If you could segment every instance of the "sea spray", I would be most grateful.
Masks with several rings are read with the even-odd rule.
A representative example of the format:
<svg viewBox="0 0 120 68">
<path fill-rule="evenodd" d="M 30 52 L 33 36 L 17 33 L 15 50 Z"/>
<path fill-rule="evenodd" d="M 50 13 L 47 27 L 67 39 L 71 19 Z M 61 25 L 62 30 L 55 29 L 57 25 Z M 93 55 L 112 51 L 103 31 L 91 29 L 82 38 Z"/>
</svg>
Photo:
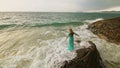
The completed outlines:
<svg viewBox="0 0 120 68">
<path fill-rule="evenodd" d="M 119 16 L 119 14 L 108 14 L 108 15 L 104 13 L 105 14 L 93 13 L 0 13 L 0 15 L 4 14 L 5 16 L 2 18 L 0 18 L 0 68 L 58 68 L 62 65 L 65 60 L 70 60 L 76 57 L 76 52 L 74 51 L 80 48 L 81 48 L 81 44 L 85 46 L 88 45 L 87 41 L 91 41 L 95 43 L 98 49 L 107 68 L 119 68 L 120 63 L 119 56 L 120 56 L 119 49 L 120 51 L 119 46 L 116 46 L 116 44 L 110 43 L 102 39 L 99 39 L 98 37 L 88 30 L 87 31 L 88 24 L 94 22 L 93 20 L 97 21 L 100 20 L 113 17 Z M 66 36 L 68 35 L 68 30 L 67 32 L 68 27 L 72 27 L 74 31 L 80 35 L 80 38 L 76 39 L 81 41 L 81 43 L 76 43 L 75 42 L 75 50 L 71 52 L 67 50 L 67 40 L 66 42 L 64 41 Z M 62 25 L 59 24 L 62 23 Z M 6 19 L 3 18 L 5 17 Z M 65 22 L 65 26 L 64 24 Z"/>
</svg>

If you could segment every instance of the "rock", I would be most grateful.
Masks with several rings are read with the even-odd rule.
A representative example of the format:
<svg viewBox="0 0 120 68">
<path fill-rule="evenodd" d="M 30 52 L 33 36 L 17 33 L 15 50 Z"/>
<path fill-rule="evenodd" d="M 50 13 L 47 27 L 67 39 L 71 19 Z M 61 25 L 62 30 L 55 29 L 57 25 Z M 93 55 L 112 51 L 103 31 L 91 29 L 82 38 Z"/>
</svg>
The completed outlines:
<svg viewBox="0 0 120 68">
<path fill-rule="evenodd" d="M 108 41 L 111 42 L 118 44 L 120 44 L 120 17 L 118 17 L 116 18 L 110 19 L 98 21 L 93 23 L 89 25 L 88 29 L 90 30 L 95 34 L 99 36 L 99 37 Z"/>
<path fill-rule="evenodd" d="M 63 68 L 105 68 L 104 64 L 103 63 L 99 53 L 97 49 L 95 44 L 93 42 L 89 41 L 89 43 L 92 45 L 87 48 L 81 49 L 80 49 L 76 51 L 77 55 L 74 59 L 70 60 L 69 62 L 67 61 L 64 62 L 63 66 L 60 67 Z"/>
</svg>

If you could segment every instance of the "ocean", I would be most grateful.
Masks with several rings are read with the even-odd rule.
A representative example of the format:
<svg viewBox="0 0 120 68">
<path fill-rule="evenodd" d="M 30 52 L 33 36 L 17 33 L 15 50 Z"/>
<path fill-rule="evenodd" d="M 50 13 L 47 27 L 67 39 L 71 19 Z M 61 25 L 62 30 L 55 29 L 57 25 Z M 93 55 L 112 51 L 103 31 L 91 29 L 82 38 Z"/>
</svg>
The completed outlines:
<svg viewBox="0 0 120 68">
<path fill-rule="evenodd" d="M 87 41 L 93 41 L 96 45 L 107 68 L 120 68 L 120 58 L 119 60 L 120 54 L 120 47 L 117 45 L 113 43 L 110 43 L 102 39 L 100 39 L 95 35 L 93 33 L 86 29 L 88 26 L 90 24 L 96 21 L 101 20 L 108 19 L 116 17 L 120 17 L 120 13 L 119 12 L 115 13 L 111 12 L 107 13 L 108 12 L 95 13 L 73 12 L 0 12 L 0 68 L 60 68 L 60 67 L 63 63 L 65 60 L 69 60 L 73 59 L 76 55 L 75 50 L 79 49 L 81 48 L 81 45 L 75 43 L 75 49 L 74 51 L 71 52 L 67 50 L 67 45 L 68 43 L 65 39 L 69 32 L 68 29 L 71 28 L 78 34 L 81 36 L 79 37 L 74 38 L 77 40 L 81 40 L 82 45 L 86 46 L 88 45 Z"/>
</svg>

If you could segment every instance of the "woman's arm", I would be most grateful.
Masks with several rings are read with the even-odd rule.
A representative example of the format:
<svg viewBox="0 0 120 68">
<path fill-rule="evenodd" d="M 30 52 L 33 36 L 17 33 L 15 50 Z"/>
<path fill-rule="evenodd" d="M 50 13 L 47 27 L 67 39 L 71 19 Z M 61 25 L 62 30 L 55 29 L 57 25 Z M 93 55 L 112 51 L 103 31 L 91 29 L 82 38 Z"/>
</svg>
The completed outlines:
<svg viewBox="0 0 120 68">
<path fill-rule="evenodd" d="M 67 35 L 65 41 L 69 38 L 68 37 Z"/>
<path fill-rule="evenodd" d="M 73 33 L 77 36 L 80 36 L 76 33 Z"/>
</svg>

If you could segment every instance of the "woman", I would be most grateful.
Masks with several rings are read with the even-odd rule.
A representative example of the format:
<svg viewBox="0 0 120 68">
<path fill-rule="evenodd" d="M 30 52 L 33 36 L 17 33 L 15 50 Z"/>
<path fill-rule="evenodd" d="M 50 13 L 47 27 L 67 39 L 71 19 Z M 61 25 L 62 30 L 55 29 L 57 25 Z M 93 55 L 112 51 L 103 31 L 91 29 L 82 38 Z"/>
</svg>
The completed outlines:
<svg viewBox="0 0 120 68">
<path fill-rule="evenodd" d="M 73 31 L 70 27 L 69 32 L 70 32 L 66 39 L 66 41 L 69 36 L 68 48 L 69 52 L 70 51 L 74 50 L 74 34 L 78 36 L 80 36 L 74 32 Z"/>
</svg>

